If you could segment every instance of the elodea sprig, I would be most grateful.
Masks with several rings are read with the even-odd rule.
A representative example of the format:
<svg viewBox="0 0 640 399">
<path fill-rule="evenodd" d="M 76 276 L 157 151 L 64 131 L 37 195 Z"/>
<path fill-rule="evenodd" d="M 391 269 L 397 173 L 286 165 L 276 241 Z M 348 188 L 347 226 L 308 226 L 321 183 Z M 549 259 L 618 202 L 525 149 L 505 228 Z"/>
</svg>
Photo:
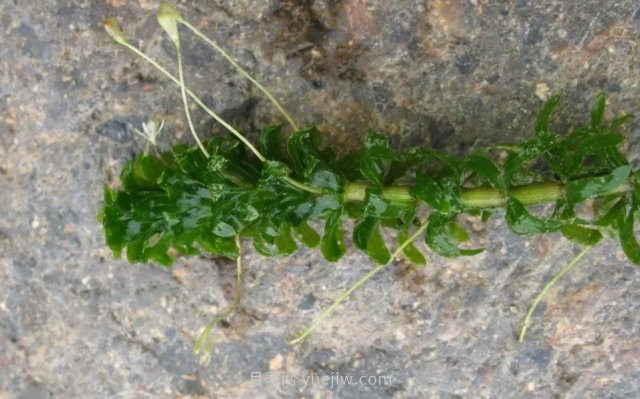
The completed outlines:
<svg viewBox="0 0 640 399">
<path fill-rule="evenodd" d="M 485 222 L 492 208 L 504 207 L 507 224 L 515 234 L 528 235 L 558 231 L 574 242 L 591 245 L 607 231 L 617 238 L 630 260 L 640 264 L 640 251 L 632 230 L 640 201 L 640 186 L 625 157 L 618 148 L 624 137 L 616 131 L 627 116 L 603 122 L 604 96 L 600 94 L 592 110 L 592 123 L 561 137 L 549 130 L 548 119 L 559 98 L 554 96 L 544 107 L 536 123 L 536 132 L 532 138 L 510 149 L 502 166 L 493 161 L 490 147 L 460 158 L 427 148 L 415 148 L 401 154 L 390 147 L 388 137 L 372 131 L 366 134 L 363 148 L 340 158 L 321 145 L 321 134 L 314 126 L 301 130 L 284 139 L 280 126 L 269 127 L 261 133 L 259 147 L 267 162 L 252 158 L 233 136 L 219 136 L 205 142 L 208 158 L 195 148 L 180 144 L 160 156 L 144 153 L 126 164 L 121 176 L 123 187 L 119 190 L 105 189 L 104 222 L 108 245 L 118 253 L 126 247 L 130 262 L 154 261 L 166 265 L 172 262 L 168 249 L 173 248 L 183 254 L 198 253 L 197 244 L 207 252 L 235 257 L 237 252 L 234 242 L 235 235 L 251 237 L 256 250 L 264 255 L 291 255 L 297 247 L 295 235 L 304 246 L 319 246 L 325 258 L 331 261 L 339 260 L 345 252 L 342 222 L 345 215 L 357 219 L 353 235 L 354 246 L 368 254 L 377 263 L 386 263 L 391 255 L 380 235 L 380 227 L 398 230 L 399 236 L 406 236 L 415 224 L 418 207 L 422 203 L 431 209 L 424 239 L 429 248 L 437 254 L 448 257 L 477 254 L 483 250 L 459 247 L 469 236 L 455 220 L 461 214 L 483 215 Z M 588 220 L 576 217 L 575 206 L 592 197 L 602 197 L 595 216 Z M 542 218 L 532 215 L 526 205 L 555 201 L 553 216 Z M 283 180 L 287 175 L 318 189 L 315 193 L 293 187 Z M 321 236 L 306 223 L 313 219 L 325 219 L 325 228 Z M 413 247 L 404 253 L 412 263 L 425 263 Z M 538 161 L 546 162 L 548 171 L 540 171 Z M 414 181 L 409 186 L 402 181 Z"/>
<path fill-rule="evenodd" d="M 620 241 L 624 253 L 636 264 L 640 263 L 640 248 L 634 236 L 634 224 L 640 202 L 638 178 L 619 149 L 624 137 L 616 131 L 628 116 L 605 122 L 602 117 L 605 100 L 600 94 L 592 110 L 592 123 L 561 136 L 549 131 L 548 119 L 558 98 L 554 97 L 543 109 L 536 123 L 536 132 L 532 138 L 512 148 L 501 166 L 492 160 L 491 149 L 480 150 L 460 159 L 428 148 L 415 148 L 403 153 L 391 149 L 387 136 L 372 132 L 367 133 L 362 149 L 337 159 L 330 149 L 322 147 L 320 131 L 313 127 L 298 131 L 285 140 L 280 126 L 269 127 L 261 133 L 259 147 L 268 160 L 263 162 L 249 156 L 238 140 L 230 136 L 215 137 L 204 143 L 210 156 L 206 158 L 198 148 L 179 144 L 160 156 L 144 153 L 126 164 L 121 175 L 122 187 L 117 190 L 106 187 L 102 220 L 108 244 L 117 256 L 124 248 L 130 262 L 155 262 L 168 266 L 174 261 L 169 249 L 184 255 L 195 255 L 202 251 L 235 259 L 238 254 L 235 236 L 251 237 L 256 251 L 265 256 L 292 255 L 299 245 L 319 247 L 326 260 L 337 261 L 346 253 L 342 221 L 348 216 L 358 220 L 353 232 L 353 243 L 376 263 L 385 264 L 392 257 L 380 232 L 381 227 L 396 230 L 399 241 L 405 240 L 416 226 L 418 205 L 425 204 L 431 209 L 423 239 L 433 252 L 446 257 L 475 255 L 484 249 L 460 247 L 470 236 L 456 220 L 460 214 L 482 215 L 485 222 L 495 207 L 504 207 L 507 225 L 515 234 L 528 235 L 558 231 L 570 240 L 583 245 L 596 244 L 605 232 Z M 575 207 L 592 197 L 600 197 L 594 217 L 588 220 L 575 216 Z M 555 201 L 552 217 L 542 218 L 530 214 L 526 205 Z M 402 250 L 407 260 L 419 265 L 425 263 L 424 255 L 411 243 Z M 319 194 L 295 188 L 282 179 L 289 175 L 320 190 Z M 324 219 L 324 231 L 320 234 L 307 223 L 315 219 Z M 543 172 L 531 166 L 544 161 L 550 168 Z M 402 181 L 415 181 L 409 185 L 402 185 Z"/>
<path fill-rule="evenodd" d="M 305 331 L 291 342 L 301 342 L 358 287 L 400 256 L 416 266 L 426 265 L 426 258 L 414 241 L 421 238 L 432 252 L 445 257 L 472 256 L 485 250 L 465 246 L 470 236 L 457 221 L 461 214 L 479 215 L 485 223 L 497 208 L 504 208 L 505 222 L 514 234 L 529 235 L 556 232 L 585 248 L 544 287 L 527 314 L 518 339 L 523 340 L 533 311 L 549 288 L 576 264 L 588 248 L 598 243 L 606 234 L 619 242 L 626 256 L 636 264 L 640 264 L 640 247 L 633 232 L 640 208 L 640 173 L 633 170 L 620 148 L 625 138 L 618 130 L 632 116 L 628 115 L 605 121 L 605 95 L 599 94 L 591 107 L 591 122 L 560 136 L 550 128 L 550 119 L 561 98 L 555 95 L 544 105 L 536 120 L 532 137 L 522 143 L 484 148 L 458 158 L 423 146 L 400 152 L 390 146 L 388 136 L 369 130 L 360 149 L 338 157 L 330 148 L 321 144 L 321 133 L 314 127 L 298 129 L 286 137 L 280 124 L 263 129 L 256 146 L 222 119 L 230 134 L 217 136 L 193 146 L 178 144 L 160 156 L 144 152 L 123 166 L 120 189 L 104 188 L 104 206 L 100 215 L 108 245 L 118 257 L 124 249 L 129 262 L 154 262 L 170 267 L 176 255 L 213 254 L 238 260 L 238 292 L 231 309 L 239 304 L 241 289 L 240 238 L 251 241 L 255 250 L 265 256 L 289 256 L 300 246 L 317 248 L 328 261 L 338 261 L 346 252 L 343 223 L 346 218 L 354 218 L 353 245 L 368 255 L 377 266 L 341 294 Z M 151 63 L 180 87 L 190 128 L 197 139 L 187 107 L 187 95 L 217 120 L 221 120 L 184 84 L 177 23 L 185 23 L 174 8 L 164 5 L 158 18 L 178 49 L 179 79 L 128 42 L 114 19 L 107 21 L 107 31 L 119 43 Z M 527 206 L 550 202 L 556 205 L 550 217 L 532 215 Z M 215 318 L 198 341 L 198 351 L 209 353 L 211 328 L 218 322 Z M 592 198 L 594 212 L 590 218 L 578 217 L 575 209 Z M 391 252 L 381 233 L 382 229 L 395 230 L 397 248 Z M 309 221 L 323 221 L 323 231 L 317 232 Z M 427 219 L 421 220 L 422 208 L 429 209 Z"/>
</svg>

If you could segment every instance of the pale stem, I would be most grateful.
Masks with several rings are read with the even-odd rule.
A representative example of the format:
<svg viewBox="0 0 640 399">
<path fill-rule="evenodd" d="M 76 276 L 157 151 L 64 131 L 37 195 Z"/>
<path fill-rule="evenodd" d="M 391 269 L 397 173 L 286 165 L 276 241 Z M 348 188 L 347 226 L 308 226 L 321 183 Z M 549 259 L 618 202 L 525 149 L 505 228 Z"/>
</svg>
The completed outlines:
<svg viewBox="0 0 640 399">
<path fill-rule="evenodd" d="M 180 17 L 179 22 L 192 31 L 193 33 L 204 41 L 217 51 L 230 63 L 235 67 L 240 74 L 241 74 L 259 89 L 272 103 L 284 117 L 296 132 L 298 128 L 290 115 L 265 87 L 260 83 L 242 67 L 241 67 L 237 61 L 233 58 L 216 43 L 210 39 L 187 21 Z"/>
<path fill-rule="evenodd" d="M 205 364 L 209 362 L 211 358 L 211 353 L 213 348 L 213 344 L 211 334 L 214 327 L 221 321 L 228 317 L 240 304 L 244 289 L 242 280 L 243 272 L 241 253 L 240 239 L 237 235 L 235 239 L 238 250 L 238 255 L 236 259 L 236 272 L 237 274 L 236 289 L 235 295 L 233 301 L 225 311 L 210 321 L 196 341 L 194 348 L 194 353 L 200 356 Z"/>
<path fill-rule="evenodd" d="M 196 95 L 189 88 L 185 86 L 184 89 L 187 94 L 208 114 L 233 134 L 249 148 L 263 163 L 267 159 L 257 150 L 253 144 L 249 141 L 238 131 L 217 114 L 204 104 L 200 98 Z M 169 72 L 157 62 L 140 50 L 127 42 L 118 42 L 122 45 L 149 63 L 180 87 L 184 87 L 177 78 Z"/>
<path fill-rule="evenodd" d="M 185 87 L 183 67 L 181 49 L 179 42 L 176 45 L 178 64 L 179 77 L 181 92 L 182 99 L 189 128 L 195 140 L 201 150 L 207 159 L 210 155 L 201 142 L 194 127 L 191 116 L 187 99 Z"/>
<path fill-rule="evenodd" d="M 339 305 L 349 297 L 353 291 L 354 291 L 398 257 L 398 255 L 426 229 L 428 225 L 428 221 L 426 221 L 406 240 L 394 251 L 388 261 L 384 264 L 378 265 L 343 292 L 338 297 L 335 301 L 314 320 L 310 326 L 306 329 L 297 337 L 289 342 L 291 344 L 296 344 L 302 341 L 310 334 L 329 316 L 334 312 L 338 305 Z"/>
<path fill-rule="evenodd" d="M 549 281 L 535 298 L 526 315 L 520 331 L 518 341 L 523 342 L 525 337 L 528 326 L 531 318 L 537 307 L 539 303 L 544 297 L 550 288 L 570 270 L 586 253 L 592 246 L 587 246 L 570 262 L 563 268 Z"/>
</svg>

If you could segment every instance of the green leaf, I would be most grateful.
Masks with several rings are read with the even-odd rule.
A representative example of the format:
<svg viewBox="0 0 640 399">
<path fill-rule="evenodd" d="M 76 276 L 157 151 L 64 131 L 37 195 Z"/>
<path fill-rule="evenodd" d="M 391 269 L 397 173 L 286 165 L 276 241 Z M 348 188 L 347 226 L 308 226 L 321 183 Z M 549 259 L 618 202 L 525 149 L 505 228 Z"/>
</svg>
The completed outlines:
<svg viewBox="0 0 640 399">
<path fill-rule="evenodd" d="M 269 160 L 263 163 L 262 175 L 261 177 L 262 181 L 269 181 L 281 179 L 289 175 L 291 171 L 287 165 L 279 161 Z"/>
<path fill-rule="evenodd" d="M 212 233 L 217 236 L 222 237 L 233 237 L 237 234 L 233 226 L 230 225 L 222 221 L 221 221 L 214 227 Z"/>
<path fill-rule="evenodd" d="M 568 182 L 566 186 L 566 194 L 569 201 L 574 203 L 581 202 L 592 197 L 604 195 L 610 192 L 626 182 L 630 174 L 631 170 L 630 166 L 626 165 L 619 167 L 612 172 L 604 176 L 584 178 Z"/>
<path fill-rule="evenodd" d="M 564 221 L 552 219 L 544 219 L 536 217 L 530 214 L 522 203 L 511 196 L 507 202 L 506 221 L 510 229 L 515 233 L 521 235 L 529 235 L 548 232 L 557 231 L 561 229 L 565 225 Z"/>
<path fill-rule="evenodd" d="M 370 131 L 366 135 L 364 140 L 365 148 L 357 155 L 358 167 L 362 176 L 369 180 L 377 186 L 382 186 L 385 174 L 385 161 L 397 160 L 398 158 L 393 150 L 389 148 L 389 137 Z"/>
<path fill-rule="evenodd" d="M 272 241 L 272 237 L 269 237 L 263 232 L 259 230 L 253 234 L 253 245 L 255 250 L 259 253 L 264 256 L 274 256 L 278 254 L 277 248 L 275 248 Z"/>
<path fill-rule="evenodd" d="M 597 244 L 603 237 L 599 230 L 584 227 L 577 224 L 571 224 L 562 228 L 562 234 L 569 240 L 579 244 L 591 246 Z"/>
<path fill-rule="evenodd" d="M 567 136 L 563 138 L 545 154 L 545 158 L 548 162 L 553 172 L 559 176 L 564 182 L 575 176 L 583 176 L 590 173 L 598 173 L 605 169 L 610 169 L 611 165 L 606 154 L 612 151 L 617 151 L 617 147 L 621 144 L 624 138 L 622 135 L 608 133 L 604 131 L 595 131 L 590 127 L 586 126 L 575 129 Z"/>
<path fill-rule="evenodd" d="M 374 188 L 367 188 L 363 205 L 364 214 L 377 217 L 378 218 L 402 218 L 406 215 L 411 215 L 415 213 L 416 206 L 415 202 L 409 203 L 392 202 L 384 198 L 380 189 Z"/>
<path fill-rule="evenodd" d="M 201 234 L 196 240 L 201 247 L 206 251 L 213 254 L 220 254 L 227 257 L 231 259 L 235 259 L 239 255 L 239 250 L 237 246 L 235 241 L 235 237 L 231 238 L 227 238 L 217 237 L 210 234 Z"/>
<path fill-rule="evenodd" d="M 157 181 L 166 169 L 160 159 L 146 153 L 145 152 L 132 161 L 127 162 L 124 167 L 120 177 L 125 189 L 150 189 L 157 186 Z"/>
<path fill-rule="evenodd" d="M 631 207 L 625 220 L 620 229 L 620 240 L 622 248 L 629 260 L 638 265 L 640 265 L 640 247 L 635 236 L 634 229 L 635 213 L 634 207 Z"/>
<path fill-rule="evenodd" d="M 554 95 L 547 100 L 542 109 L 539 113 L 537 119 L 535 123 L 535 130 L 536 134 L 543 132 L 548 132 L 549 128 L 549 120 L 551 115 L 559 103 L 561 98 L 559 95 Z"/>
<path fill-rule="evenodd" d="M 320 132 L 314 127 L 299 131 L 290 136 L 287 142 L 287 150 L 290 156 L 293 161 L 296 173 L 304 178 L 308 178 L 318 165 L 322 165 L 328 163 L 319 148 L 321 137 Z"/>
<path fill-rule="evenodd" d="M 380 232 L 378 219 L 369 216 L 360 221 L 355 227 L 353 233 L 353 242 L 356 247 L 364 251 L 378 264 L 386 264 L 390 258 L 390 254 L 382 237 Z"/>
<path fill-rule="evenodd" d="M 225 155 L 218 153 L 212 153 L 207 162 L 207 170 L 210 174 L 215 175 L 224 180 L 224 181 L 237 186 L 247 186 L 255 184 L 259 178 L 260 174 L 257 168 L 249 163 L 237 158 L 231 158 L 230 155 Z"/>
<path fill-rule="evenodd" d="M 311 174 L 310 181 L 312 185 L 319 188 L 323 188 L 332 192 L 337 193 L 341 193 L 344 182 L 342 177 L 338 175 L 328 168 L 322 167 L 316 167 Z"/>
<path fill-rule="evenodd" d="M 428 224 L 425 236 L 425 240 L 428 246 L 436 253 L 445 257 L 470 256 L 475 255 L 484 251 L 484 248 L 468 249 L 464 249 L 460 248 L 451 241 L 451 237 L 447 234 L 448 226 L 450 223 L 454 221 L 455 217 L 451 215 L 445 215 L 435 212 L 429 216 Z"/>
<path fill-rule="evenodd" d="M 363 251 L 366 251 L 368 243 L 369 238 L 373 229 L 377 222 L 377 220 L 373 217 L 369 216 L 364 218 L 355 225 L 353 232 L 353 242 L 355 247 Z"/>
<path fill-rule="evenodd" d="M 192 255 L 200 252 L 198 248 L 213 254 L 234 257 L 238 254 L 232 239 L 249 223 L 256 219 L 262 212 L 250 204 L 252 197 L 246 191 L 234 186 L 217 174 L 207 169 L 208 162 L 196 147 L 190 148 L 178 144 L 170 152 L 159 157 L 143 154 L 127 164 L 122 174 L 123 188 L 117 191 L 105 187 L 105 203 L 101 216 L 108 244 L 117 256 L 126 248 L 128 259 L 132 262 L 154 262 L 168 266 L 173 260 L 169 253 L 171 248 L 181 254 Z M 229 157 L 242 154 L 229 140 L 217 139 L 205 144 L 217 158 L 225 151 L 230 151 Z M 236 164 L 244 167 L 243 160 L 237 160 Z M 251 170 L 251 165 L 247 164 L 245 171 Z M 219 161 L 223 169 L 226 161 Z"/>
<path fill-rule="evenodd" d="M 359 164 L 359 169 L 362 174 L 365 178 L 369 180 L 377 186 L 381 186 L 385 170 L 383 161 L 377 159 L 373 159 L 367 156 L 366 152 L 360 157 Z"/>
<path fill-rule="evenodd" d="M 626 219 L 619 226 L 620 230 L 619 234 L 622 248 L 627 257 L 635 264 L 640 265 L 640 246 L 637 241 L 634 230 L 634 224 L 636 215 L 640 210 L 640 171 L 634 172 L 635 181 L 631 197 L 631 204 Z"/>
<path fill-rule="evenodd" d="M 403 253 L 406 258 L 412 263 L 416 265 L 422 266 L 426 265 L 426 259 L 420 250 L 412 243 L 408 243 L 403 249 Z M 398 232 L 397 241 L 399 246 L 407 241 L 411 236 L 407 229 L 403 229 Z"/>
<path fill-rule="evenodd" d="M 522 166 L 546 154 L 556 146 L 558 141 L 558 136 L 545 130 L 539 130 L 533 138 L 526 141 L 521 145 L 521 150 L 517 152 L 511 152 L 505 161 L 504 170 L 504 176 L 506 184 L 513 184 L 514 176 L 518 173 L 522 173 L 523 169 Z"/>
<path fill-rule="evenodd" d="M 591 125 L 594 130 L 600 127 L 604 119 L 604 115 L 606 104 L 606 96 L 602 92 L 598 94 L 592 105 L 590 113 L 591 115 Z"/>
<path fill-rule="evenodd" d="M 403 176 L 411 169 L 417 165 L 421 159 L 421 155 L 418 149 L 412 149 L 405 154 L 399 155 L 397 160 L 393 160 L 390 165 L 387 173 L 385 177 L 383 185 L 387 186 L 390 185 Z"/>
<path fill-rule="evenodd" d="M 342 202 L 340 196 L 335 194 L 324 194 L 319 196 L 315 197 L 315 199 L 312 210 L 308 217 L 311 218 L 323 216 L 329 216 L 334 213 L 342 211 Z"/>
<path fill-rule="evenodd" d="M 282 125 L 275 125 L 264 129 L 261 133 L 259 139 L 260 152 L 268 159 L 284 161 L 285 157 L 283 149 L 285 141 L 282 134 Z"/>
<path fill-rule="evenodd" d="M 388 250 L 380 232 L 379 224 L 378 222 L 373 229 L 370 236 L 368 241 L 366 253 L 378 264 L 385 264 L 389 262 L 390 258 L 390 254 Z"/>
<path fill-rule="evenodd" d="M 626 203 L 625 199 L 620 199 L 603 213 L 594 223 L 594 224 L 598 226 L 609 227 L 617 231 L 620 229 L 624 222 L 625 217 L 625 213 Z"/>
<path fill-rule="evenodd" d="M 373 148 L 378 147 L 389 148 L 389 140 L 388 136 L 372 131 L 368 131 L 365 136 L 364 143 L 366 149 L 370 149 Z"/>
<path fill-rule="evenodd" d="M 481 213 L 481 221 L 484 223 L 486 223 L 490 218 L 493 214 L 493 212 L 486 210 L 482 210 Z"/>
<path fill-rule="evenodd" d="M 610 124 L 610 130 L 614 132 L 618 130 L 620 126 L 630 121 L 634 118 L 634 115 L 630 114 L 626 114 L 626 115 L 621 116 L 614 119 Z"/>
<path fill-rule="evenodd" d="M 306 246 L 310 248 L 314 248 L 318 246 L 320 242 L 320 237 L 316 230 L 311 227 L 307 222 L 303 222 L 294 228 L 294 230 L 297 234 L 300 239 Z"/>
<path fill-rule="evenodd" d="M 465 168 L 474 173 L 482 179 L 486 181 L 491 186 L 500 190 L 506 191 L 507 187 L 503 177 L 500 171 L 492 161 L 486 157 L 478 154 L 472 154 L 465 159 Z"/>
<path fill-rule="evenodd" d="M 342 210 L 341 209 L 330 214 L 325 221 L 325 230 L 321 240 L 321 251 L 324 257 L 329 261 L 334 262 L 340 259 L 346 251 L 346 248 L 344 240 L 341 219 Z"/>
<path fill-rule="evenodd" d="M 567 221 L 571 221 L 576 219 L 575 211 L 574 209 L 575 203 L 569 202 L 566 198 L 562 198 L 556 201 L 555 206 L 551 219 L 563 220 Z"/>
<path fill-rule="evenodd" d="M 274 241 L 280 255 L 289 255 L 293 253 L 297 250 L 297 246 L 291 235 L 291 229 L 289 223 L 281 223 L 279 226 L 278 233 Z"/>
<path fill-rule="evenodd" d="M 453 240 L 459 243 L 463 243 L 469 241 L 470 237 L 467 231 L 459 224 L 456 222 L 452 221 L 446 224 L 444 230 L 443 228 L 443 233 Z"/>
<path fill-rule="evenodd" d="M 458 194 L 458 185 L 451 179 L 436 179 L 426 174 L 422 174 L 418 176 L 415 186 L 410 191 L 413 196 L 425 202 L 440 213 L 445 214 L 457 211 L 462 208 L 462 203 Z"/>
</svg>

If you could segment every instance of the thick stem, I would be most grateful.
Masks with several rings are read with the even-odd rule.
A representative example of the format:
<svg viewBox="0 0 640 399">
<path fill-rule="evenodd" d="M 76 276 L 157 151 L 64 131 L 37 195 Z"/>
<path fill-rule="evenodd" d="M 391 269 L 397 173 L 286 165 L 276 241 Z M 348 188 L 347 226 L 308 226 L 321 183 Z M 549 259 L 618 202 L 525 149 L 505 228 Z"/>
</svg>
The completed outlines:
<svg viewBox="0 0 640 399">
<path fill-rule="evenodd" d="M 558 182 L 543 182 L 514 187 L 510 191 L 511 196 L 526 205 L 556 201 L 565 197 L 565 188 L 563 184 Z M 482 208 L 501 207 L 506 205 L 507 198 L 503 192 L 491 187 L 463 188 L 460 193 L 460 199 L 465 207 L 474 208 Z M 414 197 L 410 193 L 410 187 L 404 186 L 390 186 L 384 188 L 382 192 L 383 197 L 392 202 L 403 203 L 414 201 Z M 344 188 L 343 197 L 345 201 L 354 202 L 364 202 L 366 190 L 370 186 L 363 183 L 349 183 Z M 631 190 L 632 184 L 629 180 L 614 189 L 601 195 L 609 195 L 622 194 Z"/>
</svg>

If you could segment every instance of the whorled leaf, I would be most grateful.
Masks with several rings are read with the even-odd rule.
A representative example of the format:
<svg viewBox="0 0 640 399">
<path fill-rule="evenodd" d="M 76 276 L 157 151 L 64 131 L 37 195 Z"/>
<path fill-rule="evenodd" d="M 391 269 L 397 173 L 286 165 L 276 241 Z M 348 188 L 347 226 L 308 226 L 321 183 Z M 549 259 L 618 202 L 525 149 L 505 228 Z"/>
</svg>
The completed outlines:
<svg viewBox="0 0 640 399">
<path fill-rule="evenodd" d="M 382 264 L 386 264 L 390 258 L 390 254 L 382 237 L 380 231 L 380 224 L 379 220 L 371 216 L 363 218 L 354 228 L 353 235 L 353 241 L 355 246 L 369 255 L 373 259 L 375 263 Z"/>
<path fill-rule="evenodd" d="M 412 243 L 408 243 L 403 249 L 403 253 L 406 258 L 415 265 L 422 266 L 426 265 L 426 258 L 418 248 Z M 411 235 L 406 227 L 405 229 L 401 229 L 398 233 L 397 240 L 398 245 L 402 245 L 404 243 L 409 239 Z"/>
<path fill-rule="evenodd" d="M 522 203 L 513 197 L 507 201 L 506 218 L 507 224 L 514 233 L 521 235 L 530 235 L 549 232 L 558 231 L 567 224 L 564 221 L 555 219 L 544 219 L 531 215 Z"/>
<path fill-rule="evenodd" d="M 640 173 L 636 172 L 635 175 L 635 184 L 631 196 L 631 203 L 626 217 L 620 227 L 620 239 L 622 248 L 624 252 L 631 261 L 640 266 L 640 245 L 636 238 L 634 229 L 635 221 L 640 211 Z"/>
<path fill-rule="evenodd" d="M 597 244 L 603 237 L 599 230 L 590 228 L 584 227 L 578 224 L 571 224 L 562 228 L 562 232 L 563 236 L 570 240 L 579 244 L 590 246 Z"/>
<path fill-rule="evenodd" d="M 581 202 L 589 198 L 600 196 L 610 193 L 621 186 L 627 181 L 631 171 L 631 167 L 628 164 L 617 168 L 610 173 L 600 176 L 584 178 L 568 182 L 565 189 L 567 198 L 571 203 Z"/>
<path fill-rule="evenodd" d="M 372 182 L 376 187 L 381 187 L 385 178 L 386 172 L 385 164 L 389 164 L 389 161 L 396 161 L 398 158 L 393 150 L 389 146 L 389 137 L 370 131 L 365 135 L 364 147 L 357 157 L 359 169 L 362 176 Z"/>
<path fill-rule="evenodd" d="M 456 243 L 460 237 L 460 232 L 456 231 L 453 235 L 452 230 L 458 230 L 457 228 L 452 228 L 450 224 L 455 223 L 455 217 L 452 215 L 447 215 L 435 212 L 429 216 L 428 225 L 425 235 L 425 241 L 431 250 L 440 255 L 446 257 L 469 256 L 478 254 L 484 251 L 484 248 L 468 249 L 459 248 Z M 469 239 L 467 235 L 463 240 Z"/>
<path fill-rule="evenodd" d="M 322 255 L 329 261 L 334 262 L 340 259 L 346 251 L 346 247 L 344 239 L 342 224 L 341 220 L 342 208 L 341 208 L 331 213 L 330 213 L 325 222 L 325 230 L 320 243 Z"/>
<path fill-rule="evenodd" d="M 453 220 L 463 212 L 487 219 L 491 212 L 478 198 L 488 196 L 487 206 L 506 206 L 506 222 L 513 232 L 526 235 L 559 231 L 568 239 L 586 245 L 594 245 L 606 231 L 619 240 L 627 256 L 634 262 L 640 261 L 640 249 L 633 231 L 638 212 L 638 193 L 628 194 L 629 188 L 638 180 L 619 148 L 624 139 L 617 129 L 631 117 L 624 116 L 607 123 L 604 118 L 606 99 L 600 94 L 591 107 L 591 123 L 560 136 L 551 131 L 550 119 L 560 99 L 555 95 L 545 104 L 535 123 L 533 138 L 518 145 L 506 145 L 507 157 L 503 164 L 491 158 L 488 148 L 464 157 L 456 157 L 426 148 L 414 148 L 402 153 L 390 148 L 388 136 L 373 132 L 365 134 L 364 147 L 338 160 L 327 148 L 322 149 L 320 131 L 312 127 L 295 132 L 285 139 L 280 125 L 264 129 L 259 140 L 260 152 L 268 159 L 260 163 L 234 137 L 220 136 L 205 142 L 208 158 L 196 147 L 177 144 L 170 152 L 157 156 L 142 154 L 124 165 L 120 189 L 105 188 L 104 206 L 100 218 L 104 225 L 108 244 L 116 254 L 126 250 L 129 261 L 171 264 L 174 254 L 196 254 L 202 251 L 230 257 L 237 257 L 236 236 L 252 237 L 257 251 L 265 255 L 289 255 L 297 249 L 298 243 L 311 247 L 319 246 L 323 255 L 332 262 L 339 259 L 346 253 L 342 217 L 347 214 L 358 219 L 353 238 L 355 246 L 365 252 L 377 263 L 389 262 L 390 254 L 380 232 L 381 227 L 397 229 L 400 242 L 408 237 L 422 202 L 432 209 L 424 240 L 434 252 L 447 257 L 474 254 L 482 250 L 459 248 L 460 244 L 468 240 L 468 233 Z M 536 203 L 540 191 L 554 192 L 556 207 L 552 216 L 545 219 L 531 215 L 524 204 Z M 593 197 L 607 197 L 594 221 L 579 219 L 573 207 Z M 406 259 L 421 265 L 427 260 L 412 243 L 403 249 Z M 307 223 L 314 219 L 325 219 L 324 231 L 321 236 Z M 303 184 L 292 184 L 290 177 Z M 474 195 L 463 195 L 476 188 Z"/>
<path fill-rule="evenodd" d="M 495 163 L 485 156 L 476 153 L 466 157 L 464 166 L 466 170 L 473 173 L 492 187 L 496 188 L 503 191 L 507 191 L 507 185 L 501 172 L 495 164 Z"/>
</svg>

